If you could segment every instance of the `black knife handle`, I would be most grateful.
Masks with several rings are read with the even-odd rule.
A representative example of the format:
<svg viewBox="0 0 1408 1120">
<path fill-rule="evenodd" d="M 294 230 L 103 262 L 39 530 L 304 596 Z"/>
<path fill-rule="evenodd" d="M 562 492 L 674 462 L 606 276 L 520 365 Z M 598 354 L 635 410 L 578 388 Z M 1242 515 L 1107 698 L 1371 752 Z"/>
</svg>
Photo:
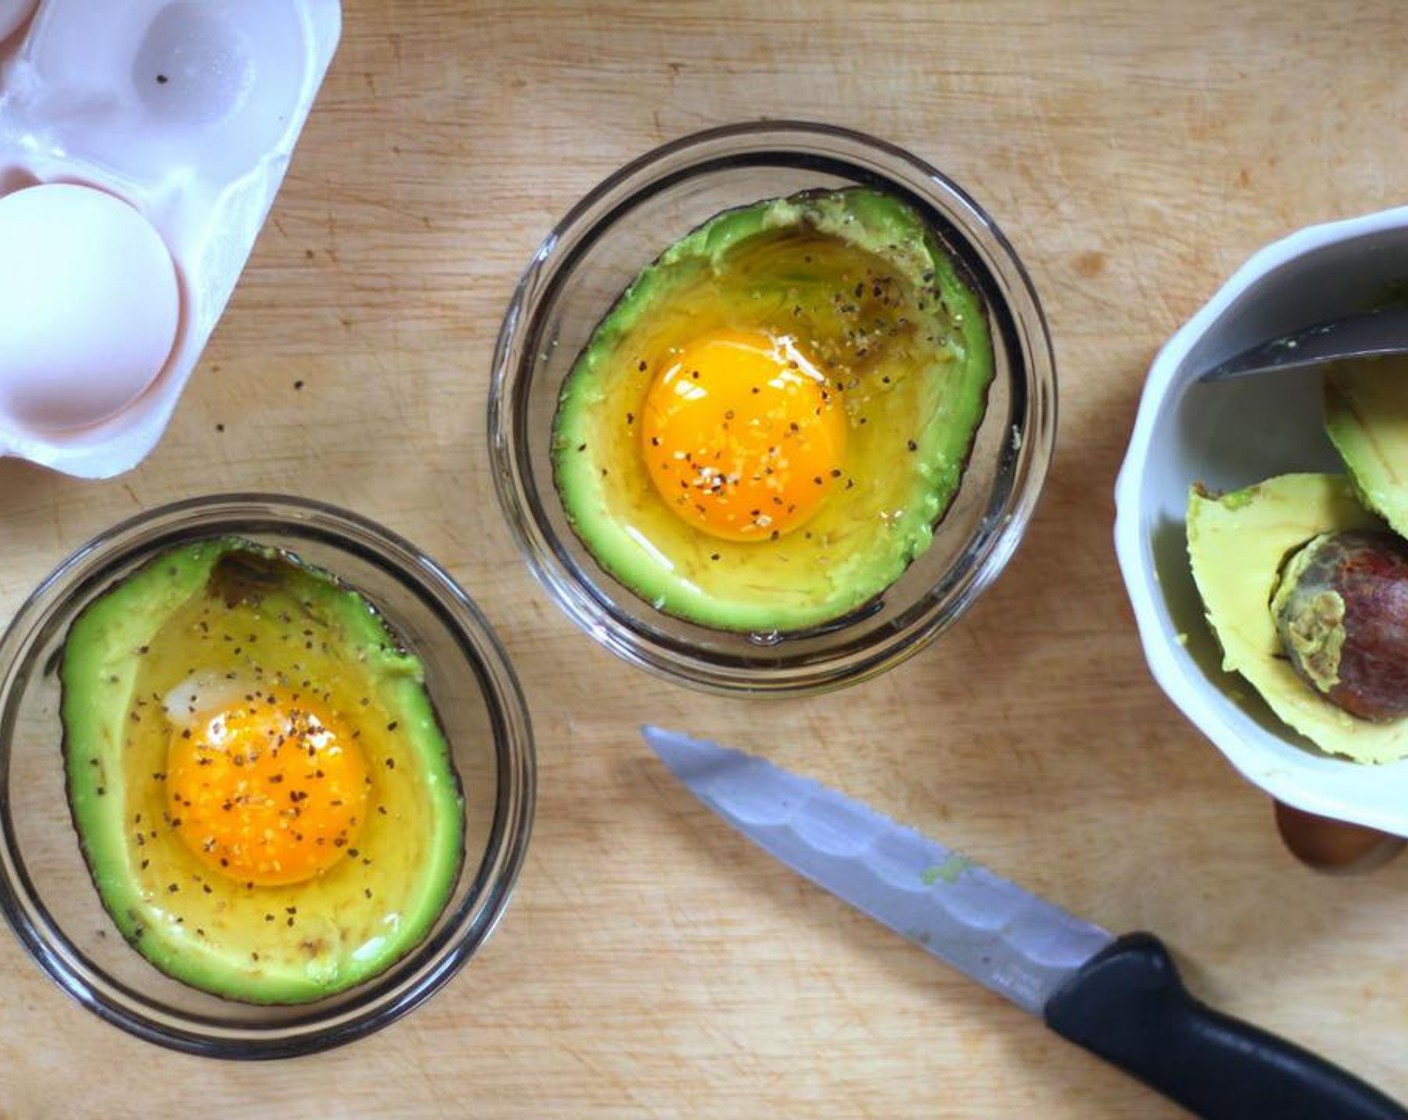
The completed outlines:
<svg viewBox="0 0 1408 1120">
<path fill-rule="evenodd" d="M 1150 933 L 1133 933 L 1120 938 L 1086 964 L 1049 999 L 1044 1012 L 1046 1024 L 1056 1032 L 1125 1070 L 1206 1120 L 1408 1120 L 1408 1111 L 1368 1084 L 1310 1052 L 1251 1025 L 1211 1009 L 1188 994 L 1164 945 Z"/>
</svg>

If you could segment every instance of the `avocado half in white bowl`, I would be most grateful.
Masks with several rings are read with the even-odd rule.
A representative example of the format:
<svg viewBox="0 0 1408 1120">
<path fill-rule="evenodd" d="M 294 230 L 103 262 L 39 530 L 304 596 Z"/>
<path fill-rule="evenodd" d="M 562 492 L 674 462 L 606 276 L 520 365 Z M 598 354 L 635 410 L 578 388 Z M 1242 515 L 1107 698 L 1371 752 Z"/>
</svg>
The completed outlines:
<svg viewBox="0 0 1408 1120">
<path fill-rule="evenodd" d="M 1322 367 L 1203 383 L 1198 377 L 1234 353 L 1320 322 L 1378 307 L 1401 296 L 1408 273 L 1408 207 L 1302 230 L 1256 253 L 1158 354 L 1150 370 L 1116 492 L 1115 545 L 1151 673 L 1171 699 L 1245 777 L 1287 806 L 1403 836 L 1408 833 L 1408 740 L 1383 722 L 1365 723 L 1327 702 L 1317 685 L 1294 673 L 1285 642 L 1278 641 L 1272 601 L 1295 551 L 1319 534 L 1358 528 L 1392 532 L 1382 515 L 1393 512 L 1394 498 L 1381 492 L 1382 468 L 1353 443 L 1360 437 L 1346 428 L 1342 398 Z M 1370 388 L 1363 404 L 1372 424 L 1395 425 L 1398 406 Z M 1392 368 L 1340 370 L 1344 386 L 1366 386 Z"/>
</svg>

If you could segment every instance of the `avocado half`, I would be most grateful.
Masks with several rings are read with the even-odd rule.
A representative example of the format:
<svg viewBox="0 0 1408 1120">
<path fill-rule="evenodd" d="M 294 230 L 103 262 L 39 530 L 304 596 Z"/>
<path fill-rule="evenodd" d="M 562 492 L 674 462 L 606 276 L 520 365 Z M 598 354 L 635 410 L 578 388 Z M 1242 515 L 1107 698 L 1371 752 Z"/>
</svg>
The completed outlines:
<svg viewBox="0 0 1408 1120">
<path fill-rule="evenodd" d="M 960 485 L 995 372 L 985 308 L 927 222 L 905 201 L 874 189 L 854 188 L 779 198 L 719 214 L 669 247 L 634 279 L 595 329 L 563 384 L 552 432 L 553 475 L 566 517 L 591 556 L 611 577 L 664 613 L 722 630 L 772 632 L 802 631 L 845 615 L 878 596 L 926 549 Z M 840 483 L 805 528 L 768 541 L 725 540 L 689 524 L 666 504 L 651 482 L 637 424 L 657 369 L 701 333 L 744 330 L 796 341 L 815 357 L 845 410 L 848 436 Z"/>
<path fill-rule="evenodd" d="M 464 813 L 459 779 L 417 661 L 362 595 L 290 555 L 231 537 L 186 544 L 158 557 L 102 593 L 75 620 L 65 641 L 60 669 L 67 791 L 74 825 L 101 901 L 125 939 L 162 972 L 207 992 L 251 1003 L 304 1003 L 346 989 L 381 972 L 425 938 L 453 892 L 463 857 Z M 167 760 L 186 708 L 239 706 L 273 688 L 316 704 L 353 731 L 367 762 L 365 816 L 347 849 L 330 868 L 304 881 L 274 886 L 238 881 L 200 859 L 180 829 L 167 785 Z"/>
<path fill-rule="evenodd" d="M 1361 500 L 1384 518 L 1400 536 L 1408 537 L 1408 357 L 1387 357 L 1336 364 L 1327 370 L 1324 379 L 1325 429 L 1349 471 Z"/>
<path fill-rule="evenodd" d="M 1298 677 L 1283 651 L 1273 615 L 1273 604 L 1286 560 L 1319 534 L 1383 527 L 1383 522 L 1358 501 L 1355 485 L 1345 475 L 1289 474 L 1216 497 L 1195 486 L 1188 501 L 1187 530 L 1191 569 L 1210 624 L 1223 650 L 1223 668 L 1247 679 L 1277 716 L 1325 751 L 1365 763 L 1385 763 L 1408 755 L 1408 719 L 1379 724 L 1357 719 L 1321 697 Z"/>
</svg>

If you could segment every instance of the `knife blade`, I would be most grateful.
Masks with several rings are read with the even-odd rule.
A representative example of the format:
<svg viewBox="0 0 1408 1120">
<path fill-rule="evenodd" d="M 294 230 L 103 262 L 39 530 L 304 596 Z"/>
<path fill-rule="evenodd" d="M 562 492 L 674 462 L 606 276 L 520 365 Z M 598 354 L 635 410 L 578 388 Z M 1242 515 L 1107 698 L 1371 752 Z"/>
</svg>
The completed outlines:
<svg viewBox="0 0 1408 1120">
<path fill-rule="evenodd" d="M 1408 307 L 1392 306 L 1321 322 L 1252 346 L 1231 356 L 1198 376 L 1197 381 L 1208 383 L 1257 374 L 1291 370 L 1342 360 L 1408 354 Z"/>
<path fill-rule="evenodd" d="M 1140 932 L 1117 937 L 1002 878 L 963 855 L 814 780 L 792 774 L 757 756 L 648 725 L 643 737 L 662 762 L 695 797 L 754 843 L 792 869 L 1045 1022 L 1054 1031 L 1126 1071 L 1206 1120 L 1408 1120 L 1408 1111 L 1369 1084 L 1294 1044 L 1208 1007 L 1186 992 L 1166 947 L 1152 934 Z"/>
</svg>

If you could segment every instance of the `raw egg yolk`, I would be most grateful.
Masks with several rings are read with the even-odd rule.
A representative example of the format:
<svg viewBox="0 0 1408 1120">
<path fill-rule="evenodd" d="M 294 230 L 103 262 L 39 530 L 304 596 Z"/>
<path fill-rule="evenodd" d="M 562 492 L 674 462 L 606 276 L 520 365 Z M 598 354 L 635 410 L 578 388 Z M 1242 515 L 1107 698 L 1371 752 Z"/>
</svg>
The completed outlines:
<svg viewBox="0 0 1408 1120">
<path fill-rule="evenodd" d="M 340 720 L 289 694 L 265 692 L 239 703 L 198 715 L 187 728 L 177 729 L 169 746 L 166 778 L 169 812 L 182 839 L 204 865 L 234 880 L 264 886 L 298 883 L 326 872 L 352 847 L 365 818 L 369 784 L 365 754 Z"/>
<path fill-rule="evenodd" d="M 817 512 L 841 475 L 846 436 L 846 416 L 823 372 L 790 339 L 758 333 L 729 331 L 709 334 L 687 343 L 655 376 L 647 392 L 642 417 L 642 445 L 649 474 L 666 504 L 688 523 L 716 537 L 739 541 L 775 539 L 803 525 Z"/>
</svg>

